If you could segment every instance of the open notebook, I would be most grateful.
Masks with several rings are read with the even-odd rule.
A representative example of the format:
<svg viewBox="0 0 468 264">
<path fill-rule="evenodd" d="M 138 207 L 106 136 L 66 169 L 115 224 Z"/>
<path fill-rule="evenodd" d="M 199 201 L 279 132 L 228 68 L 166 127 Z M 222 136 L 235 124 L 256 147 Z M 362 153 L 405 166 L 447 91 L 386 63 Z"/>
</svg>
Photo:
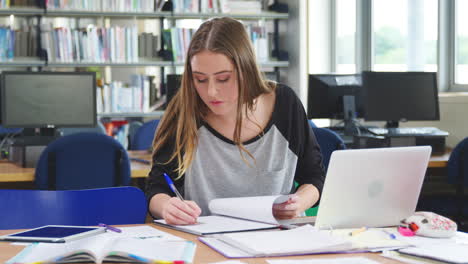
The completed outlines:
<svg viewBox="0 0 468 264">
<path fill-rule="evenodd" d="M 122 234 L 108 232 L 94 236 L 64 243 L 33 243 L 24 249 L 17 255 L 8 261 L 7 264 L 33 263 L 69 263 L 82 262 L 101 263 L 105 262 L 142 263 L 151 263 L 167 261 L 172 263 L 174 261 L 182 261 L 185 263 L 192 263 L 195 252 L 196 246 L 193 242 L 184 240 L 153 228 L 143 226 L 141 227 L 130 227 L 122 228 Z"/>
<path fill-rule="evenodd" d="M 302 223 L 315 220 L 314 218 L 300 217 L 288 220 L 278 220 L 273 216 L 272 207 L 274 203 L 284 203 L 289 197 L 289 195 L 281 195 L 277 196 L 264 196 L 214 199 L 209 204 L 209 208 L 213 215 L 199 217 L 197 224 L 191 225 L 169 225 L 162 219 L 153 221 L 157 224 L 197 235 L 205 235 L 221 233 L 270 229 L 278 228 L 278 226 L 287 224 Z"/>
<path fill-rule="evenodd" d="M 311 254 L 360 252 L 377 250 L 401 248 L 410 246 L 410 244 L 390 238 L 380 229 L 374 229 L 366 231 L 350 237 L 349 233 L 357 229 L 347 229 L 332 231 L 320 230 L 309 225 L 306 225 L 295 229 L 280 231 L 275 230 L 256 232 L 248 232 L 217 234 L 200 238 L 198 239 L 226 257 L 231 258 L 266 257 Z"/>
</svg>

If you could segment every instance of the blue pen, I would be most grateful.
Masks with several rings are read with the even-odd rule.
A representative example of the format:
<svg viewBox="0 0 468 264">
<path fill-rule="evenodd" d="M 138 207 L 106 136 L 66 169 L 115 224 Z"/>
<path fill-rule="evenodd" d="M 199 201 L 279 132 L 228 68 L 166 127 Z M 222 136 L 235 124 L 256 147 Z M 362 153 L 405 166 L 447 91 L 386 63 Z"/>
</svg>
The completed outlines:
<svg viewBox="0 0 468 264">
<path fill-rule="evenodd" d="M 392 239 L 396 239 L 396 236 L 392 233 L 386 230 L 381 229 L 383 230 L 382 231 L 386 234 Z"/>
<path fill-rule="evenodd" d="M 184 199 L 180 193 L 179 193 L 170 177 L 165 173 L 164 174 L 165 179 L 168 184 L 170 188 L 176 195 L 180 200 L 184 201 Z"/>
<path fill-rule="evenodd" d="M 99 223 L 98 226 L 103 227 L 104 227 L 108 230 L 110 230 L 114 232 L 121 233 L 122 231 L 121 229 L 108 225 L 103 223 Z"/>
</svg>

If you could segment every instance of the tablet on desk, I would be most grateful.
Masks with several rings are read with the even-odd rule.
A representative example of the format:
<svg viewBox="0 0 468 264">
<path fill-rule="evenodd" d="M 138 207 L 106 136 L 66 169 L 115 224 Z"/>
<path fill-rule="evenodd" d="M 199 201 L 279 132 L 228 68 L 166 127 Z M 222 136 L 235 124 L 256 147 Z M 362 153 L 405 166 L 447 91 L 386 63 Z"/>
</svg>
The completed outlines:
<svg viewBox="0 0 468 264">
<path fill-rule="evenodd" d="M 86 237 L 106 232 L 106 227 L 96 227 L 76 226 L 54 225 L 48 225 L 25 231 L 16 233 L 2 236 L 0 236 L 0 241 L 34 242 L 63 243 L 69 241 Z"/>
</svg>

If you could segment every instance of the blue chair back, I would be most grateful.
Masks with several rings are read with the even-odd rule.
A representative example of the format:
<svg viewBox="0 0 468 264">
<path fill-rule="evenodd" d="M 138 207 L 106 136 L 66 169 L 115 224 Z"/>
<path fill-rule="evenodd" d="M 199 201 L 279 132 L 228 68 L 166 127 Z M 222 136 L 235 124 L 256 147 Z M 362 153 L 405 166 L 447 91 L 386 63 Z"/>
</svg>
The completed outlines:
<svg viewBox="0 0 468 264">
<path fill-rule="evenodd" d="M 136 133 L 138 130 L 143 124 L 142 122 L 138 121 L 131 121 L 128 125 L 128 148 L 132 151 L 133 141 L 135 137 Z"/>
<path fill-rule="evenodd" d="M 147 150 L 151 148 L 155 133 L 156 130 L 159 122 L 159 120 L 151 120 L 153 121 L 146 122 L 137 130 L 134 137 L 132 141 L 133 141 L 130 149 L 133 150 Z"/>
<path fill-rule="evenodd" d="M 310 124 L 320 147 L 321 153 L 323 157 L 323 164 L 326 170 L 328 167 L 329 163 L 332 152 L 336 150 L 345 149 L 345 144 L 341 137 L 337 134 L 331 130 L 326 128 L 320 128 L 315 126 L 312 121 L 309 121 Z"/>
<path fill-rule="evenodd" d="M 121 186 L 130 184 L 131 176 L 129 159 L 126 150 L 113 138 L 103 134 L 93 133 L 78 133 L 66 136 L 60 138 L 48 145 L 42 153 L 36 166 L 35 183 L 39 189 L 62 190 L 99 188 Z"/>
<path fill-rule="evenodd" d="M 454 184 L 460 184 L 460 183 L 464 186 L 468 186 L 468 137 L 457 144 L 451 153 L 448 161 L 447 168 L 447 172 L 449 183 Z"/>
<path fill-rule="evenodd" d="M 447 166 L 447 175 L 448 185 L 443 182 L 430 188 L 437 191 L 430 191 L 422 194 L 418 202 L 417 209 L 419 211 L 429 211 L 449 217 L 456 221 L 458 225 L 458 230 L 466 232 L 468 231 L 467 217 L 468 215 L 468 208 L 467 197 L 463 187 L 468 186 L 468 137 L 457 144 L 450 154 Z"/>
<path fill-rule="evenodd" d="M 53 191 L 37 190 L 10 190 L 6 189 L 0 190 L 0 210 L 3 214 L 0 218 L 0 229 L 20 229 L 33 228 L 45 225 L 97 225 L 98 223 L 113 224 L 141 224 L 145 222 L 147 209 L 147 202 L 144 193 L 139 189 L 135 187 L 116 187 L 110 188 L 79 190 Z"/>
</svg>

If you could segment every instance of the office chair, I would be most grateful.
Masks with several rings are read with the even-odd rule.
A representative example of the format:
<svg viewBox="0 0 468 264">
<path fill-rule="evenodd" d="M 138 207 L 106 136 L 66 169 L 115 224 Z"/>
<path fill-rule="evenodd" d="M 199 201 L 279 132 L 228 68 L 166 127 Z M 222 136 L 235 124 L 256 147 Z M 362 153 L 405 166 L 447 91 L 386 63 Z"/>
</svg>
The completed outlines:
<svg viewBox="0 0 468 264">
<path fill-rule="evenodd" d="M 95 133 L 78 133 L 62 137 L 49 144 L 41 154 L 36 168 L 35 183 L 39 189 L 58 190 L 84 189 L 112 187 L 125 185 L 129 185 L 131 176 L 129 159 L 126 150 L 113 138 L 103 134 Z"/>
<path fill-rule="evenodd" d="M 136 133 L 137 132 L 139 128 L 143 126 L 143 123 L 139 121 L 132 121 L 127 125 L 129 126 L 128 131 L 128 145 L 130 150 L 131 150 Z"/>
<path fill-rule="evenodd" d="M 109 188 L 78 190 L 52 191 L 42 190 L 12 190 L 6 189 L 0 190 L 0 210 L 3 214 L 0 218 L 0 229 L 20 229 L 33 228 L 45 225 L 98 225 L 99 223 L 112 224 L 141 224 L 145 222 L 147 209 L 147 202 L 144 193 L 139 189 L 135 187 L 115 187 Z"/>
<path fill-rule="evenodd" d="M 320 148 L 323 159 L 323 164 L 326 170 L 328 167 L 329 163 L 332 152 L 336 150 L 345 149 L 345 144 L 341 137 L 330 129 L 316 127 L 314 123 L 309 120 L 309 123 L 315 135 Z"/>
<path fill-rule="evenodd" d="M 64 128 L 66 127 L 60 128 L 58 128 L 58 131 L 61 136 L 65 136 L 77 133 L 86 133 L 84 132 L 97 133 L 106 134 L 106 132 L 105 128 L 102 124 L 102 123 L 98 121 L 96 127 L 70 127 Z"/>
<path fill-rule="evenodd" d="M 468 137 L 457 144 L 451 153 L 447 165 L 447 182 L 449 186 L 447 187 L 443 183 L 433 187 L 437 189 L 435 193 L 430 192 L 420 196 L 418 203 L 417 211 L 431 211 L 451 218 L 457 222 L 460 231 L 468 231 L 468 198 L 465 192 L 465 187 L 468 186 Z"/>
<path fill-rule="evenodd" d="M 151 148 L 155 133 L 156 129 L 158 125 L 159 121 L 158 119 L 150 121 L 144 123 L 136 132 L 134 137 L 133 138 L 130 150 L 148 150 Z"/>
<path fill-rule="evenodd" d="M 329 163 L 332 152 L 336 150 L 345 149 L 345 145 L 343 140 L 336 133 L 329 129 L 316 127 L 314 123 L 310 119 L 309 123 L 314 133 L 316 138 L 319 145 L 323 160 L 323 164 L 326 172 L 328 168 Z M 306 210 L 306 216 L 313 216 L 317 215 L 318 206 Z"/>
</svg>

